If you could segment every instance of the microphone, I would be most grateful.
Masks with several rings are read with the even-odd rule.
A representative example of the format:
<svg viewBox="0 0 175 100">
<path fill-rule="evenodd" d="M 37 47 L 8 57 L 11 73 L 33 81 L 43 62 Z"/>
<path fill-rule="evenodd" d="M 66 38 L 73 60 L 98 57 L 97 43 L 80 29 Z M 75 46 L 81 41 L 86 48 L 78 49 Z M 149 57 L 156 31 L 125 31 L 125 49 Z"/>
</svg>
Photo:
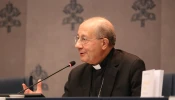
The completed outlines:
<svg viewBox="0 0 175 100">
<path fill-rule="evenodd" d="M 17 93 L 19 94 L 30 88 L 34 86 L 40 82 L 41 82 L 52 76 L 57 73 L 65 69 L 66 68 L 74 66 L 76 63 L 75 61 L 72 61 L 69 63 L 70 64 L 65 67 L 59 70 L 45 78 L 40 81 L 39 81 L 36 83 L 23 90 L 22 90 L 19 92 Z"/>
</svg>

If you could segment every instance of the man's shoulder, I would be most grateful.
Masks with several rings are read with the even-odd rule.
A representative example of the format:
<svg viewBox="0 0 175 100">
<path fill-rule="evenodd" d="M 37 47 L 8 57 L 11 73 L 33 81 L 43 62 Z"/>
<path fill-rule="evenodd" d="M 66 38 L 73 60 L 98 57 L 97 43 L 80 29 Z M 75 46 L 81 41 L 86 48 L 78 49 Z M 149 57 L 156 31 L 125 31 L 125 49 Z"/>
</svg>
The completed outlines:
<svg viewBox="0 0 175 100">
<path fill-rule="evenodd" d="M 72 79 L 76 80 L 77 78 L 77 80 L 81 79 L 81 76 L 82 78 L 85 73 L 87 73 L 85 74 L 90 73 L 91 69 L 92 68 L 90 64 L 84 63 L 82 64 L 81 64 L 72 69 L 70 73 Z"/>
<path fill-rule="evenodd" d="M 115 49 L 114 57 L 115 56 L 116 56 L 120 58 L 121 58 L 121 60 L 132 62 L 136 60 L 143 60 L 141 58 L 136 55 L 120 49 Z"/>
<path fill-rule="evenodd" d="M 81 72 L 86 69 L 86 68 L 90 66 L 91 65 L 87 63 L 83 63 L 79 65 L 72 69 L 73 70 L 71 71 L 76 73 L 77 72 Z"/>
<path fill-rule="evenodd" d="M 134 54 L 124 51 L 125 50 L 116 49 L 114 54 L 115 56 L 114 57 L 115 61 L 119 61 L 118 62 L 122 67 L 121 68 L 127 69 L 125 68 L 130 69 L 131 66 L 133 70 L 133 67 L 135 69 L 139 69 L 137 68 L 144 70 L 145 70 L 145 64 L 143 60 L 139 57 Z"/>
</svg>

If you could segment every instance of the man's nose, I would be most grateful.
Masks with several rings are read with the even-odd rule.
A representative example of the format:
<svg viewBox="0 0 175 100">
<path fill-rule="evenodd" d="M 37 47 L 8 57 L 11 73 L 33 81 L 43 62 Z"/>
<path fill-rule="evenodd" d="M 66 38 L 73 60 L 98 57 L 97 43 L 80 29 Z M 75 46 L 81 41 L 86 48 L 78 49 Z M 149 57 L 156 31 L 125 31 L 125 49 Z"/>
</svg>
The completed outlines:
<svg viewBox="0 0 175 100">
<path fill-rule="evenodd" d="M 83 47 L 80 41 L 78 40 L 75 45 L 76 48 L 82 48 Z"/>
</svg>

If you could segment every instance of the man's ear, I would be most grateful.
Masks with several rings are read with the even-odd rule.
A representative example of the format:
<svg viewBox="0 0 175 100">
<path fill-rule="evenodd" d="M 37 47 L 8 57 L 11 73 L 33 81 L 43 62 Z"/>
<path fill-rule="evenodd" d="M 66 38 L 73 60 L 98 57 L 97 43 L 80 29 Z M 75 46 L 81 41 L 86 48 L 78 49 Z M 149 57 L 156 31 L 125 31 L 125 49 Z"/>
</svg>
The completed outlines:
<svg viewBox="0 0 175 100">
<path fill-rule="evenodd" d="M 105 50 L 109 45 L 109 40 L 107 38 L 103 38 L 102 41 L 102 49 Z"/>
</svg>

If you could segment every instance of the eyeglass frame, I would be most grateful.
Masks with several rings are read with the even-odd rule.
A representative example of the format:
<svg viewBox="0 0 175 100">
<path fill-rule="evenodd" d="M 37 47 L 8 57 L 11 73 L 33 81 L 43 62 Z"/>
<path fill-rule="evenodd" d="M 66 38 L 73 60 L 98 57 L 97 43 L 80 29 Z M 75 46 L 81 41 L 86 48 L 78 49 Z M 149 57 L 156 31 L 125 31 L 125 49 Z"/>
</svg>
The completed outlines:
<svg viewBox="0 0 175 100">
<path fill-rule="evenodd" d="M 97 39 L 97 40 L 104 39 L 104 37 L 101 38 L 91 38 L 91 39 L 88 39 L 87 37 L 83 36 L 83 37 L 79 38 L 79 36 L 76 36 L 74 38 L 75 39 L 75 44 L 79 41 L 83 45 L 86 44 L 91 40 Z M 80 41 L 79 40 L 80 40 Z"/>
</svg>

